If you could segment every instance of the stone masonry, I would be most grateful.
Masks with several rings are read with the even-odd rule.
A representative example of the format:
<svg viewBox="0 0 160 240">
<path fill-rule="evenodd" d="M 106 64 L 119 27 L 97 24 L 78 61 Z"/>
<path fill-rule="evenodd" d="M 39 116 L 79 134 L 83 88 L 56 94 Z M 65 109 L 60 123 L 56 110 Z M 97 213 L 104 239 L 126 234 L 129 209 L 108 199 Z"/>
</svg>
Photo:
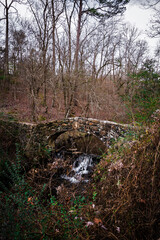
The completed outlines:
<svg viewBox="0 0 160 240">
<path fill-rule="evenodd" d="M 34 158 L 41 154 L 42 150 L 43 149 L 48 146 L 49 139 L 52 137 L 52 140 L 56 140 L 58 136 L 65 132 L 75 130 L 93 135 L 97 137 L 107 145 L 105 146 L 109 146 L 111 139 L 116 139 L 127 131 L 127 129 L 131 127 L 130 125 L 117 123 L 109 121 L 103 120 L 94 119 L 90 118 L 75 117 L 61 120 L 57 120 L 52 122 L 37 124 L 24 123 L 11 121 L 0 120 L 0 130 L 1 142 L 5 141 L 13 141 L 16 143 L 20 143 L 24 151 L 30 158 Z"/>
</svg>

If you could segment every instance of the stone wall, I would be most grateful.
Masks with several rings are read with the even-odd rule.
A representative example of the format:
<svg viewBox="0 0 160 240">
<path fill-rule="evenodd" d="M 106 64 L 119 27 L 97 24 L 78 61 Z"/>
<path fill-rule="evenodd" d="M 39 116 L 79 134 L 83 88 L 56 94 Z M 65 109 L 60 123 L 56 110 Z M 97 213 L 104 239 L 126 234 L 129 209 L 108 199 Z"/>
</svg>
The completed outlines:
<svg viewBox="0 0 160 240">
<path fill-rule="evenodd" d="M 80 131 L 89 133 L 94 135 L 101 139 L 107 146 L 112 138 L 116 139 L 125 132 L 129 128 L 131 128 L 131 126 L 127 124 L 122 124 L 114 122 L 103 120 L 94 119 L 90 118 L 84 118 L 77 117 L 73 118 L 69 118 L 69 120 L 72 124 L 72 126 Z"/>
<path fill-rule="evenodd" d="M 76 118 L 70 118 L 62 120 L 58 120 L 51 122 L 39 124 L 35 124 L 16 122 L 12 121 L 0 120 L 0 131 L 1 143 L 2 147 L 6 147 L 15 143 L 19 143 L 27 156 L 27 157 L 32 158 L 37 158 L 42 155 L 46 148 L 49 144 L 49 139 L 56 140 L 58 136 L 65 132 L 75 130 L 86 133 L 94 135 L 103 141 L 108 148 L 111 139 L 116 139 L 126 131 L 131 126 L 108 121 L 106 121 L 88 118 L 74 117 Z"/>
</svg>

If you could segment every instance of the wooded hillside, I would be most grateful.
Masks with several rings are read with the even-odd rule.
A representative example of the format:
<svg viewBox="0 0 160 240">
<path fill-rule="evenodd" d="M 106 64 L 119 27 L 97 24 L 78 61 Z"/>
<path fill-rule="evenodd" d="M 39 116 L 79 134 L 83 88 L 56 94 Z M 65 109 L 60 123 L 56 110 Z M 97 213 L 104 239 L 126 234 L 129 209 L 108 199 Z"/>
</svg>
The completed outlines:
<svg viewBox="0 0 160 240">
<path fill-rule="evenodd" d="M 0 112 L 9 113 L 20 120 L 27 121 L 42 121 L 52 119 L 60 119 L 70 116 L 78 116 L 91 117 L 122 122 L 135 121 L 146 121 L 145 116 L 149 117 L 158 107 L 159 101 L 159 46 L 158 44 L 152 57 L 149 53 L 149 47 L 147 42 L 136 27 L 130 25 L 123 20 L 123 14 L 129 1 L 125 0 L 121 1 L 116 0 L 112 1 L 99 1 L 97 0 L 88 2 L 81 0 L 77 1 L 51 0 L 21 0 L 17 1 L 13 0 L 1 1 L 0 2 L 1 13 L 0 22 L 1 26 L 0 31 L 0 85 L 1 89 L 0 100 Z M 154 28 L 154 32 L 158 37 L 158 24 L 156 15 L 153 16 L 154 24 L 150 25 Z M 155 13 L 158 13 L 159 5 L 159 1 L 149 7 L 154 9 Z M 147 0 L 143 4 L 147 6 Z M 27 14 L 24 19 L 25 11 Z"/>
</svg>

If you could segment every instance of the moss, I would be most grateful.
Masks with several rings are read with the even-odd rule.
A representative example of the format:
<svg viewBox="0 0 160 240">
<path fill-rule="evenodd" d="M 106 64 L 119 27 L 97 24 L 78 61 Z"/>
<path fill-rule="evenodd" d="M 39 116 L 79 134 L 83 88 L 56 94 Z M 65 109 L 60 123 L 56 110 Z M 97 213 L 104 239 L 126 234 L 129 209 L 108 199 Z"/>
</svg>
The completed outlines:
<svg viewBox="0 0 160 240">
<path fill-rule="evenodd" d="M 44 121 L 47 120 L 45 119 L 47 118 L 41 115 L 38 116 L 38 121 L 41 121 L 39 122 Z"/>
</svg>

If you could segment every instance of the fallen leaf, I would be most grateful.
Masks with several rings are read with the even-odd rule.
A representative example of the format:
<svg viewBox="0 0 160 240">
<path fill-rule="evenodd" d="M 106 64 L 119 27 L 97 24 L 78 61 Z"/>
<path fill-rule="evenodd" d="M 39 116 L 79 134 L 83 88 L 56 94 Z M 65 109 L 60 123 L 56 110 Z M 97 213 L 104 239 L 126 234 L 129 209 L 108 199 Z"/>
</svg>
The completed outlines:
<svg viewBox="0 0 160 240">
<path fill-rule="evenodd" d="M 145 204 L 147 202 L 143 199 L 139 199 L 139 203 L 140 202 Z"/>
<path fill-rule="evenodd" d="M 98 218 L 94 218 L 94 223 L 100 225 L 98 224 L 102 224 L 102 220 Z"/>
<path fill-rule="evenodd" d="M 28 201 L 31 205 L 34 205 L 32 200 L 33 200 L 31 196 L 30 198 L 29 196 Z"/>
</svg>

